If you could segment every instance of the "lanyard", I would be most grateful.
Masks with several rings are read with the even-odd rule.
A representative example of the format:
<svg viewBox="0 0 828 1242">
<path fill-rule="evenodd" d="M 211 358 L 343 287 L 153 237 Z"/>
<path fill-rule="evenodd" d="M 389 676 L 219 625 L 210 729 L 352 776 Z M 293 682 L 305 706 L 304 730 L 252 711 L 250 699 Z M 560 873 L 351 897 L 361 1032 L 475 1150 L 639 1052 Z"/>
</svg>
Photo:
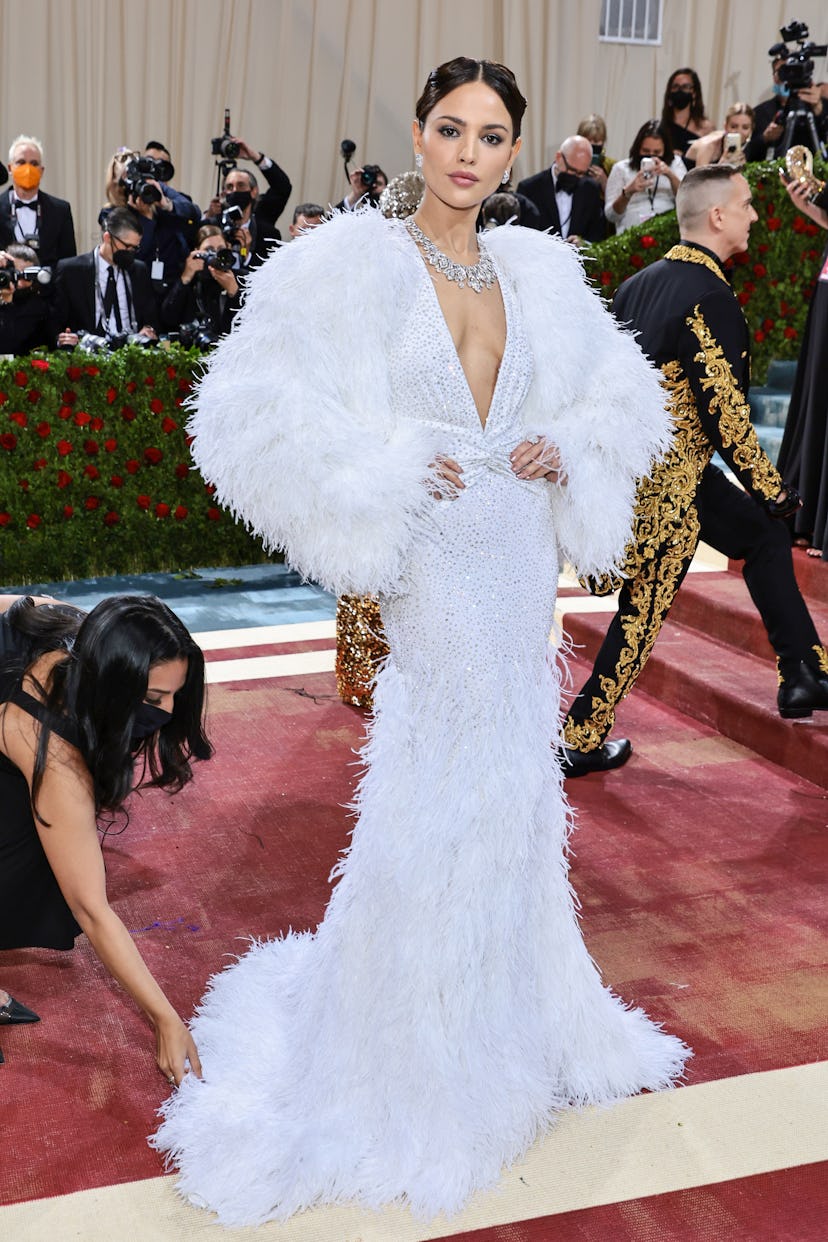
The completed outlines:
<svg viewBox="0 0 828 1242">
<path fill-rule="evenodd" d="M 9 191 L 10 197 L 10 210 L 16 241 L 25 243 L 28 237 L 39 237 L 41 217 L 41 205 L 39 197 L 33 208 L 36 214 L 36 221 L 34 233 L 24 233 L 23 229 L 18 217 L 18 209 L 15 200 L 15 192 L 13 188 Z"/>
</svg>

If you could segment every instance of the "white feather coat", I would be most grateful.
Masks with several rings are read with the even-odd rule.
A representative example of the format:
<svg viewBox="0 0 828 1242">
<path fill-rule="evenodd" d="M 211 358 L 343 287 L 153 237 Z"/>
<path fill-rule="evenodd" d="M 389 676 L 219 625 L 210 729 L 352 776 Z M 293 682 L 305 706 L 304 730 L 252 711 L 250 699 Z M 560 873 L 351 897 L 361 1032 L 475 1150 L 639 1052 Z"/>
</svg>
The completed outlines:
<svg viewBox="0 0 828 1242">
<path fill-rule="evenodd" d="M 318 229 L 279 249 L 253 274 L 243 308 L 231 332 L 215 350 L 190 404 L 194 459 L 223 502 L 272 548 L 281 547 L 292 566 L 335 592 L 386 593 L 399 589 L 412 543 L 432 504 L 426 485 L 431 461 L 441 445 L 391 402 L 387 362 L 388 344 L 399 331 L 421 259 L 403 230 L 373 210 L 336 216 Z M 519 227 L 505 227 L 487 235 L 486 245 L 515 289 L 534 356 L 535 374 L 522 414 L 527 433 L 542 433 L 560 448 L 568 483 L 551 486 L 561 553 L 581 574 L 608 572 L 621 561 L 631 528 L 636 482 L 667 444 L 669 425 L 658 377 L 629 334 L 620 329 L 585 282 L 577 253 L 557 238 Z"/>
</svg>

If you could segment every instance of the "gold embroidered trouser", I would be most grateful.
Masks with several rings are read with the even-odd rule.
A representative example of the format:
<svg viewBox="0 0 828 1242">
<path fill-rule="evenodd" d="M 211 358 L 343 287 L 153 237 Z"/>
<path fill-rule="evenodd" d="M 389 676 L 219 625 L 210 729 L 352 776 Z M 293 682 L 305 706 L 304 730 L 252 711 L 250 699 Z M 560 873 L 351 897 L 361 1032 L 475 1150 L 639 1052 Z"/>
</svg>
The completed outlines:
<svg viewBox="0 0 828 1242">
<path fill-rule="evenodd" d="M 337 601 L 336 624 L 336 679 L 338 692 L 344 703 L 370 709 L 373 704 L 373 685 L 378 665 L 389 652 L 378 601 L 372 596 L 341 596 Z"/>
</svg>

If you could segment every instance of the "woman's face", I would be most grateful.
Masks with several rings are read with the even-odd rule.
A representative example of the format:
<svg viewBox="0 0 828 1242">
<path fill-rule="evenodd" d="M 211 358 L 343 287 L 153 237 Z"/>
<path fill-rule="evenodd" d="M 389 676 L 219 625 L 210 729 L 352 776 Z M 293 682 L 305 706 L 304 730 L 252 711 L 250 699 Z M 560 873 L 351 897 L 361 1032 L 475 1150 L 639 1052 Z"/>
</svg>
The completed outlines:
<svg viewBox="0 0 828 1242">
<path fill-rule="evenodd" d="M 144 702 L 167 712 L 173 713 L 175 695 L 182 689 L 186 681 L 188 670 L 188 662 L 186 658 L 180 657 L 175 659 L 158 663 L 150 666 L 147 687 L 144 697 Z"/>
<path fill-rule="evenodd" d="M 744 144 L 750 139 L 753 129 L 751 118 L 745 113 L 738 113 L 728 117 L 725 127 L 727 132 L 739 133 L 742 138 Z"/>
<path fill-rule="evenodd" d="M 674 92 L 681 91 L 686 91 L 695 99 L 695 90 L 692 77 L 688 74 L 684 73 L 678 73 L 671 81 L 668 90 L 668 96 Z"/>
<path fill-rule="evenodd" d="M 658 136 L 646 136 L 641 143 L 639 153 L 639 157 L 655 157 L 663 160 L 664 152 L 664 146 L 663 139 Z"/>
<path fill-rule="evenodd" d="M 497 93 L 481 80 L 460 86 L 439 100 L 427 117 L 422 132 L 416 120 L 413 125 L 414 150 L 423 156 L 422 173 L 429 191 L 448 206 L 461 210 L 475 207 L 500 187 L 505 170 L 510 167 L 520 148 L 520 138 L 512 142 L 512 122 L 507 109 Z"/>
</svg>

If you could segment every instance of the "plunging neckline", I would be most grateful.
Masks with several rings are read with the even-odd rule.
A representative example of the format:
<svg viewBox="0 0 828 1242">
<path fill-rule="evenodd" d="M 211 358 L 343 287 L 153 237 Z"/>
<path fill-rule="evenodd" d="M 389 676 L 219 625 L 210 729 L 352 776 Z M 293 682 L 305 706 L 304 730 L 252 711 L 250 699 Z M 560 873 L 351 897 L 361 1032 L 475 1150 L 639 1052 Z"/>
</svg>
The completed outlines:
<svg viewBox="0 0 828 1242">
<path fill-rule="evenodd" d="M 448 341 L 449 347 L 459 367 L 464 386 L 482 433 L 486 433 L 497 398 L 507 353 L 511 337 L 510 310 L 507 298 L 503 289 L 502 273 L 496 260 L 490 255 L 497 274 L 497 282 L 504 311 L 505 333 L 503 348 L 498 366 L 497 373 L 485 419 L 481 418 L 468 378 L 440 301 L 426 261 L 422 255 L 419 247 L 406 229 L 402 229 L 414 249 L 435 303 L 439 318 Z"/>
</svg>

